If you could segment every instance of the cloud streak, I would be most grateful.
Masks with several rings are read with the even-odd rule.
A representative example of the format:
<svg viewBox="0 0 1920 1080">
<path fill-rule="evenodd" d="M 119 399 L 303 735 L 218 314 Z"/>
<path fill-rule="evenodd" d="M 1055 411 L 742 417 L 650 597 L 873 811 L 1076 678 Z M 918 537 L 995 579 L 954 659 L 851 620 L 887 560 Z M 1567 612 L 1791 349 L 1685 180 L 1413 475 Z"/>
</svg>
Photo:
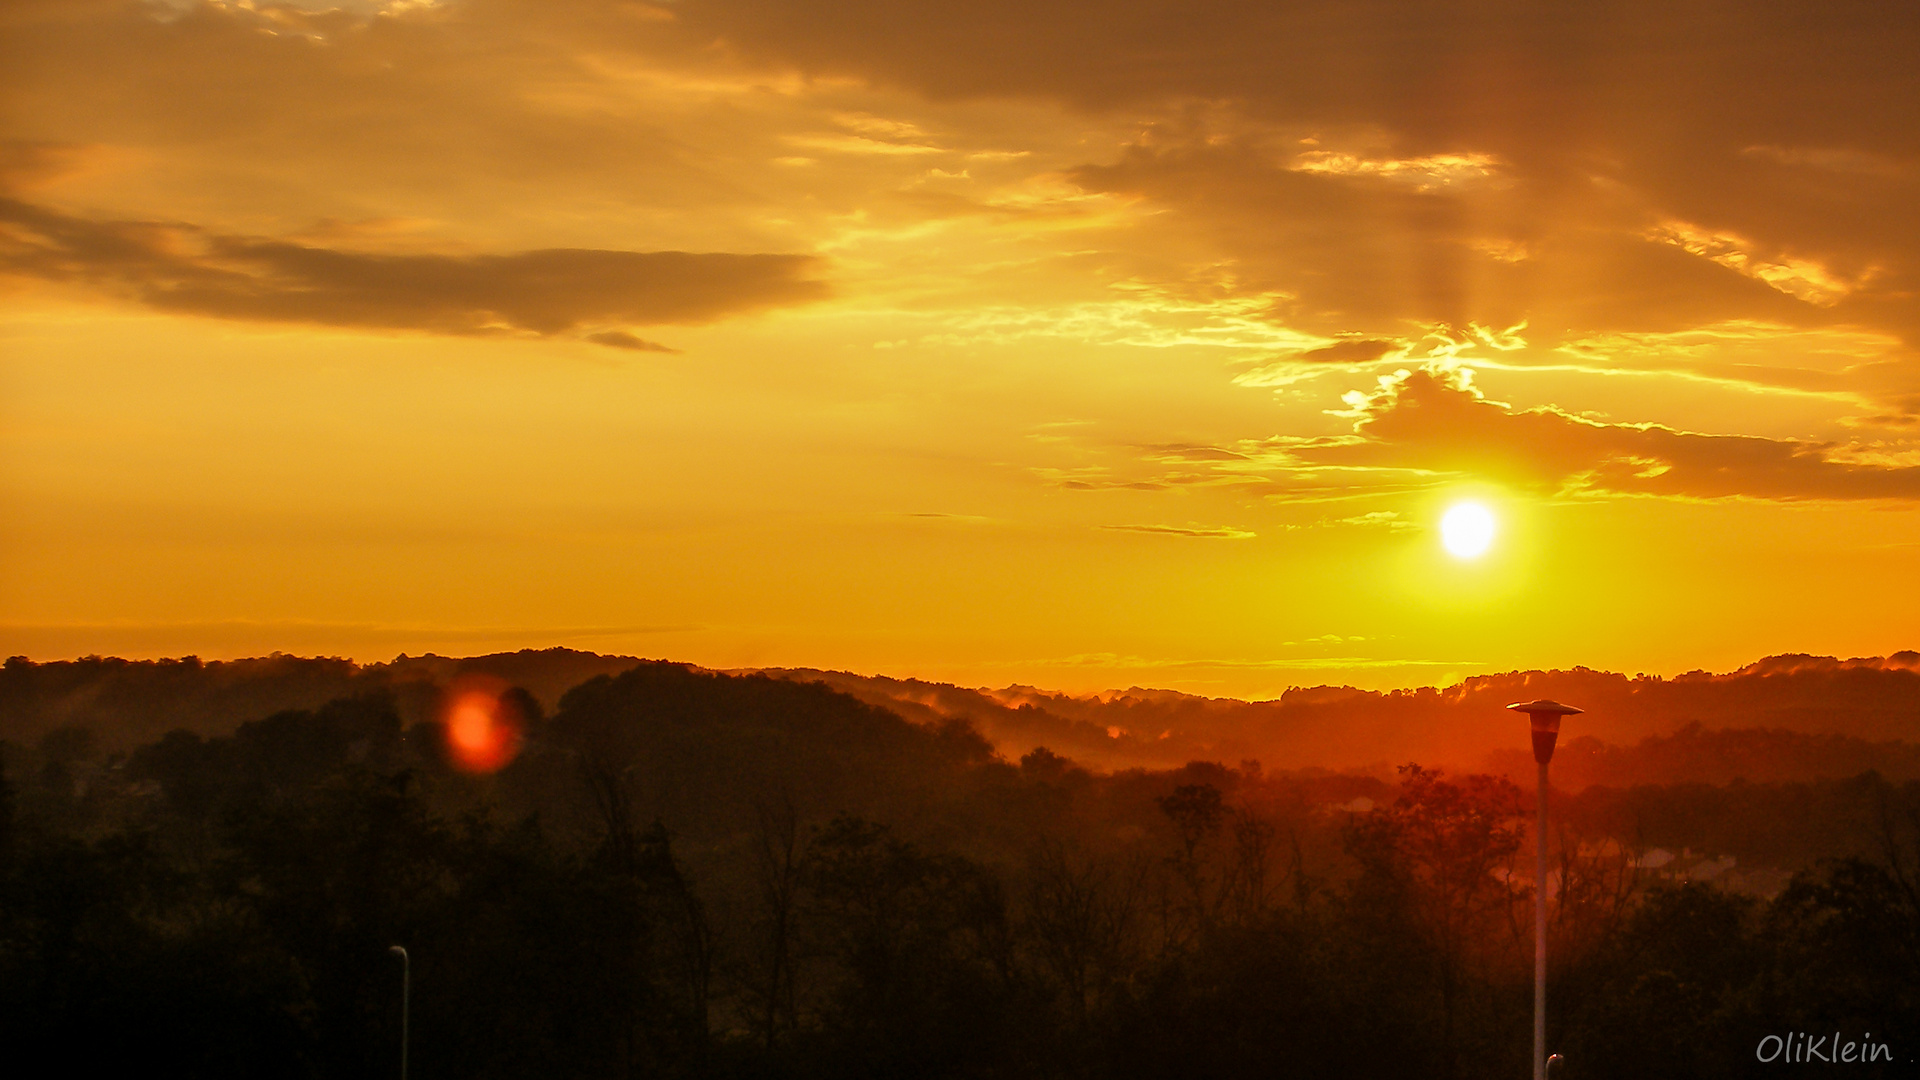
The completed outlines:
<svg viewBox="0 0 1920 1080">
<path fill-rule="evenodd" d="M 1119 525 L 1104 525 L 1099 527 L 1107 530 L 1208 539 L 1226 539 L 1233 540 L 1254 538 L 1257 533 L 1232 527 L 1173 526 L 1134 524 Z"/>
<path fill-rule="evenodd" d="M 619 348 L 658 351 L 664 348 L 614 328 L 625 325 L 699 324 L 742 313 L 821 299 L 828 286 L 811 276 L 820 262 L 808 255 L 657 252 L 564 248 L 481 255 L 366 253 L 243 235 L 225 235 L 177 222 L 92 220 L 12 199 L 0 199 L 0 274 L 82 285 L 132 298 L 160 310 L 228 319 L 467 335 L 511 333 L 550 336 L 591 329 L 588 339 Z"/>
</svg>

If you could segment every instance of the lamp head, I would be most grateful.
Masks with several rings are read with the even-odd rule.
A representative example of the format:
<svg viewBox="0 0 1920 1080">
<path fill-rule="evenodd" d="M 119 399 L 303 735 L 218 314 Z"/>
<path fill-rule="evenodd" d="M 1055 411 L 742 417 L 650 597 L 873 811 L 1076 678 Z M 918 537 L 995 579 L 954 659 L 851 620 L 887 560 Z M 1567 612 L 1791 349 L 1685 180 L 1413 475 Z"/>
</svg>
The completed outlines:
<svg viewBox="0 0 1920 1080">
<path fill-rule="evenodd" d="M 1581 709 L 1545 699 L 1539 699 L 1534 701 L 1510 704 L 1506 707 L 1510 710 L 1525 713 L 1529 716 L 1536 762 L 1544 765 L 1550 761 L 1556 744 L 1560 721 L 1563 716 L 1582 713 Z"/>
</svg>

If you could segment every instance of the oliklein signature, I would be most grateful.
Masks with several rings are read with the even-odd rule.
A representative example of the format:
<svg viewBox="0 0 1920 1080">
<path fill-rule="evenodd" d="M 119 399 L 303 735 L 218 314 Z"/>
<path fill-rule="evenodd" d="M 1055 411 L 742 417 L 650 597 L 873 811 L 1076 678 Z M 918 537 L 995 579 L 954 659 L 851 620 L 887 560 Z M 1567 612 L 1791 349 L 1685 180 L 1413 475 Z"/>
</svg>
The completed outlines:
<svg viewBox="0 0 1920 1080">
<path fill-rule="evenodd" d="M 1869 1063 L 1879 1061 L 1893 1061 L 1890 1046 L 1885 1043 L 1872 1043 L 1870 1031 L 1859 1040 L 1842 1042 L 1842 1034 L 1836 1031 L 1829 1035 L 1814 1036 L 1803 1032 L 1790 1032 L 1783 1035 L 1767 1035 L 1760 1040 L 1756 1048 L 1756 1058 L 1763 1063 L 1784 1062 Z"/>
</svg>

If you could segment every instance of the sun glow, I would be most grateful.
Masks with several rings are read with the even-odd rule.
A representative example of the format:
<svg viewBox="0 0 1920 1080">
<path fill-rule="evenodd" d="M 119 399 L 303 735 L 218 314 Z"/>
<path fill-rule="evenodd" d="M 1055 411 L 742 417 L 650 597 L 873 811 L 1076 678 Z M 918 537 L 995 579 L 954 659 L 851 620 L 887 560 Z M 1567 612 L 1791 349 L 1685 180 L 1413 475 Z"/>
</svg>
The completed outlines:
<svg viewBox="0 0 1920 1080">
<path fill-rule="evenodd" d="M 1486 552 L 1491 545 L 1496 531 L 1496 522 L 1491 512 L 1481 504 L 1473 502 L 1462 502 L 1450 507 L 1441 519 L 1442 542 L 1447 551 L 1456 557 L 1466 559 L 1475 558 Z"/>
</svg>

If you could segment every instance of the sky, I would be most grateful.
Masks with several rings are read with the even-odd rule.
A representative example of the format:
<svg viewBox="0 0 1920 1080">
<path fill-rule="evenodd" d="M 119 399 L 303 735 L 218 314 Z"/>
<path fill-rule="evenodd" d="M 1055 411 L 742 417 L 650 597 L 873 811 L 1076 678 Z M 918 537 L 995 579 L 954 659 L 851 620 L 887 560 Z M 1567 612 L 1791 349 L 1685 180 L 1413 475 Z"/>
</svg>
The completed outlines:
<svg viewBox="0 0 1920 1080">
<path fill-rule="evenodd" d="M 349 0 L 343 3 L 15 0 L 0 9 L 0 651 L 32 657 L 459 654 L 556 645 L 730 667 L 801 666 L 1075 692 L 1139 685 L 1259 699 L 1296 685 L 1410 686 L 1523 667 L 1725 671 L 1774 652 L 1881 656 L 1920 641 L 1920 16 L 1904 5 L 1510 0 L 989 0 L 963 5 L 871 0 Z M 1489 550 L 1460 559 L 1441 544 L 1441 514 L 1466 499 L 1493 513 Z"/>
</svg>

